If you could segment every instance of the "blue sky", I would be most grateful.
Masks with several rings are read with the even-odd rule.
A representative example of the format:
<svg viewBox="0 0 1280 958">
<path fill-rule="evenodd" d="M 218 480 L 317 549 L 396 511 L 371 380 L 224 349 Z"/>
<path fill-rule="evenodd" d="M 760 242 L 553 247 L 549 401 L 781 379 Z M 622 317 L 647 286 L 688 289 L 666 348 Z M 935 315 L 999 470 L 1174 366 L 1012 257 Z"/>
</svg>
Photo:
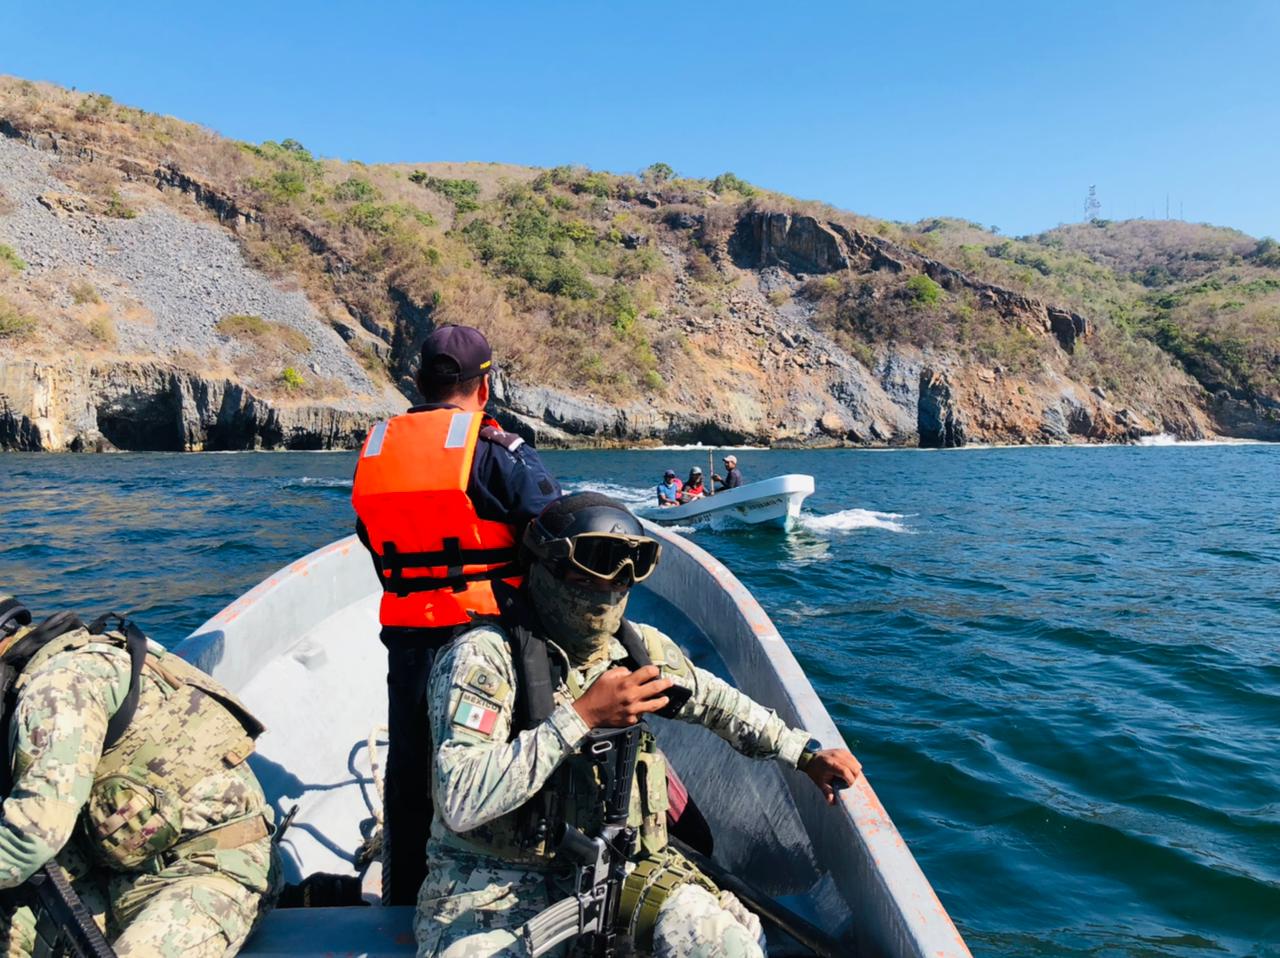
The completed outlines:
<svg viewBox="0 0 1280 958">
<path fill-rule="evenodd" d="M 361 3 L 83 4 L 47 2 L 0 4 L 0 72 L 108 93 L 126 103 L 205 124 L 228 136 L 255 141 L 296 137 L 318 154 L 371 161 L 489 160 L 545 166 L 566 163 L 630 172 L 661 159 L 686 175 L 711 176 L 728 169 L 762 186 L 901 221 L 952 214 L 1021 234 L 1080 219 L 1088 186 L 1096 183 L 1104 217 L 1164 217 L 1167 194 L 1172 215 L 1239 228 L 1256 235 L 1280 235 L 1280 87 L 1274 65 L 1280 42 L 1280 3 L 1259 0 L 1219 3 L 1164 2 L 818 3 Z"/>
</svg>

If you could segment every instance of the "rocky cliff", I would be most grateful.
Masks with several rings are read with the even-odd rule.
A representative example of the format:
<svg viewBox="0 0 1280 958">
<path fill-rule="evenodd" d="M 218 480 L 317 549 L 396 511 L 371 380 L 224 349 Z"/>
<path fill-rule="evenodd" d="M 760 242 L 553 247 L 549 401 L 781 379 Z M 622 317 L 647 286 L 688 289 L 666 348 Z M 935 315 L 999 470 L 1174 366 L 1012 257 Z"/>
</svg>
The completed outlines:
<svg viewBox="0 0 1280 958">
<path fill-rule="evenodd" d="M 1280 404 L 1264 389 L 1219 383 L 1161 343 L 1167 327 L 1117 323 L 1109 297 L 1076 295 L 1058 261 L 945 221 L 906 228 L 754 191 L 735 177 L 714 182 L 613 176 L 565 168 L 547 171 L 459 165 L 406 169 L 317 161 L 294 141 L 251 147 L 93 97 L 4 80 L 0 85 L 0 449 L 207 449 L 351 447 L 371 422 L 407 404 L 421 339 L 439 322 L 470 322 L 488 331 L 498 356 L 494 413 L 541 444 L 725 443 L 922 445 L 1129 441 L 1145 435 L 1280 437 Z M 1093 267 L 1085 279 L 1103 289 L 1102 269 Z"/>
</svg>

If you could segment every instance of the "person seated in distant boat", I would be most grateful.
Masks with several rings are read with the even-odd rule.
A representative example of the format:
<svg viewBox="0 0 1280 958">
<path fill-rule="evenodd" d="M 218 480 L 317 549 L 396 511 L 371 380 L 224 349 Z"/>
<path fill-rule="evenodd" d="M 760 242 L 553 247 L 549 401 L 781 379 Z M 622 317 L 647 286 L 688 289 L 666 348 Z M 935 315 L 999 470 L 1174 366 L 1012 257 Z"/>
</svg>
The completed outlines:
<svg viewBox="0 0 1280 958">
<path fill-rule="evenodd" d="M 652 627 L 624 619 L 630 588 L 654 572 L 662 548 L 623 505 L 598 493 L 576 493 L 554 501 L 527 527 L 521 545 L 528 572 L 520 597 L 525 615 L 487 622 L 459 635 L 434 663 L 427 699 L 436 751 L 432 775 L 436 803 L 415 927 L 419 957 L 525 956 L 526 922 L 572 895 L 573 858 L 557 851 L 559 837 L 571 826 L 589 837 L 599 835 L 607 796 L 628 808 L 627 876 L 620 891 L 617 951 L 685 958 L 695 955 L 761 958 L 764 939 L 758 918 L 667 844 L 668 769 L 649 729 L 640 725 L 632 735 L 631 767 L 600 774 L 600 733 L 637 726 L 651 713 L 705 726 L 745 755 L 803 771 L 834 806 L 837 790 L 858 778 L 861 766 L 849 751 L 822 746 L 713 674 L 694 666 L 671 639 Z M 609 794 L 609 784 L 630 779 L 630 796 Z"/>
<path fill-rule="evenodd" d="M 34 626 L 30 612 L 14 598 L 0 595 L 0 663 L 3 669 L 4 794 L 0 818 L 0 889 L 15 889 L 52 863 L 73 875 L 73 888 L 118 955 L 161 958 L 227 958 L 236 954 L 279 892 L 280 865 L 272 839 L 273 813 L 247 760 L 263 727 L 229 691 L 181 658 L 163 650 L 129 622 L 107 615 L 85 626 L 75 614 L 59 613 Z M 0 913 L 0 938 L 6 955 L 42 954 L 35 939 L 48 933 L 30 906 L 6 898 Z"/>
<path fill-rule="evenodd" d="M 658 505 L 663 507 L 679 505 L 680 501 L 681 487 L 674 471 L 669 469 L 664 473 L 663 482 L 656 487 Z"/>
<path fill-rule="evenodd" d="M 709 492 L 705 486 L 702 470 L 695 465 L 691 470 L 679 498 L 680 503 L 690 502 L 703 497 Z"/>
<path fill-rule="evenodd" d="M 720 484 L 717 491 L 739 488 L 743 484 L 744 480 L 737 466 L 737 459 L 734 454 L 724 456 L 723 461 L 726 468 L 726 475 L 722 477 L 714 472 L 712 477 L 713 481 Z"/>
</svg>

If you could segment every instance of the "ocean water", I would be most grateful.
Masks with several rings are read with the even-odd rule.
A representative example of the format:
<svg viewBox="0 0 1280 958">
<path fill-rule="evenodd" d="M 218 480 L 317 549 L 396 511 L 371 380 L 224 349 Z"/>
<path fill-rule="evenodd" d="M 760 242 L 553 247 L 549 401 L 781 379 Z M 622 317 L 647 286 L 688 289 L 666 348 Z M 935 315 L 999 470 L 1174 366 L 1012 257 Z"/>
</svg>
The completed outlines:
<svg viewBox="0 0 1280 958">
<path fill-rule="evenodd" d="M 1280 956 L 1280 447 L 1252 445 L 915 451 L 737 452 L 747 479 L 804 471 L 818 478 L 801 527 L 793 532 L 690 533 L 754 591 L 791 645 L 900 830 L 977 956 Z M 127 611 L 163 642 L 173 643 L 271 570 L 350 530 L 351 454 L 0 455 L 0 591 L 19 592 L 36 610 Z M 603 490 L 640 504 L 664 468 L 707 467 L 705 450 L 547 453 L 547 461 L 569 487 Z"/>
</svg>

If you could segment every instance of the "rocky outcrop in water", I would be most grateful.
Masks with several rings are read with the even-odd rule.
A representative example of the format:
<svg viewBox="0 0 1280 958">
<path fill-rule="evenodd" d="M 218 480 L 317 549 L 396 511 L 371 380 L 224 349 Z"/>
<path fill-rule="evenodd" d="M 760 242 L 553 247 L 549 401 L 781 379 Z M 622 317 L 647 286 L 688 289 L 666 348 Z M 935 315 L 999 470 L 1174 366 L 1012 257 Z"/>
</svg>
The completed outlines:
<svg viewBox="0 0 1280 958">
<path fill-rule="evenodd" d="M 953 448 L 965 445 L 966 433 L 963 416 L 946 376 L 932 369 L 923 369 L 920 375 L 918 404 L 918 427 L 919 445 L 923 448 Z"/>
</svg>

